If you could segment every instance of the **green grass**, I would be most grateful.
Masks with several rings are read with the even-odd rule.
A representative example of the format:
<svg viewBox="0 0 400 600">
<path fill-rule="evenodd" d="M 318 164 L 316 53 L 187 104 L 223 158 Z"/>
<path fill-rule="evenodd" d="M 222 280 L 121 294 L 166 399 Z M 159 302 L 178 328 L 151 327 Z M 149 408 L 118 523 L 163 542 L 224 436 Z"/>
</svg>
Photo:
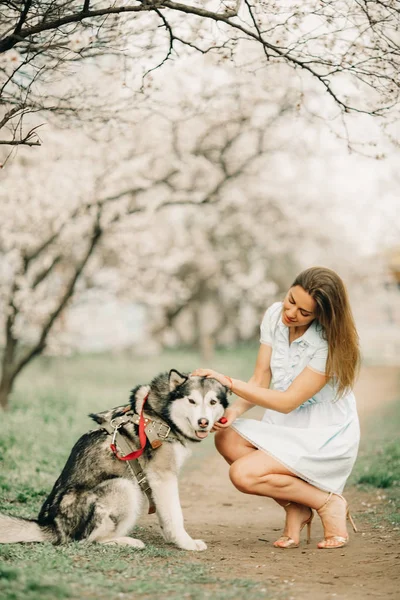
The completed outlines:
<svg viewBox="0 0 400 600">
<path fill-rule="evenodd" d="M 380 446 L 372 458 L 371 462 L 359 477 L 357 483 L 362 484 L 368 484 L 378 488 L 386 489 L 387 488 L 398 487 L 400 483 L 400 444 L 397 442 L 389 442 Z"/>
<path fill-rule="evenodd" d="M 387 521 L 395 526 L 400 525 L 400 439 L 399 435 L 400 427 L 400 400 L 393 403 L 378 415 L 374 414 L 373 418 L 367 426 L 363 436 L 358 459 L 349 482 L 358 486 L 361 490 L 370 491 L 375 488 L 385 500 L 384 509 L 384 515 Z"/>
<path fill-rule="evenodd" d="M 166 596 L 171 599 L 188 598 L 240 598 L 240 590 L 252 591 L 260 586 L 252 582 L 241 580 L 231 582 L 227 594 L 218 589 L 218 581 L 201 565 L 191 563 L 188 559 L 179 557 L 178 552 L 161 550 L 151 547 L 143 551 L 133 552 L 128 548 L 99 546 L 93 545 L 89 548 L 77 543 L 61 547 L 54 547 L 46 544 L 32 545 L 28 548 L 10 545 L 0 547 L 0 556 L 5 562 L 4 566 L 0 566 L 0 597 L 4 600 L 27 598 L 31 600 L 42 598 L 93 598 L 100 599 L 128 597 L 160 598 Z M 17 566 L 23 560 L 23 566 Z"/>
<path fill-rule="evenodd" d="M 0 455 L 0 511 L 23 517 L 35 517 L 65 462 L 72 446 L 81 434 L 94 426 L 86 414 L 128 402 L 130 390 L 139 383 L 148 383 L 156 373 L 174 368 L 183 371 L 190 371 L 199 366 L 212 366 L 202 364 L 197 353 L 172 351 L 155 358 L 140 358 L 124 355 L 73 356 L 66 358 L 40 358 L 26 369 L 17 382 L 7 413 L 1 414 Z M 205 564 L 192 562 L 192 555 L 165 544 L 160 534 L 138 528 L 135 535 L 148 541 L 147 549 L 140 551 L 129 548 L 72 543 L 62 547 L 54 547 L 50 544 L 0 545 L 0 599 L 5 600 L 107 599 L 136 598 L 157 600 L 163 597 L 173 600 L 185 598 L 192 600 L 231 600 L 245 597 L 249 600 L 272 597 L 265 584 L 243 579 L 228 578 L 221 582 L 216 579 Z M 212 362 L 214 368 L 246 378 L 251 375 L 257 348 L 243 347 L 233 351 L 220 351 Z M 212 440 L 208 438 L 194 454 L 205 453 L 212 451 Z"/>
</svg>

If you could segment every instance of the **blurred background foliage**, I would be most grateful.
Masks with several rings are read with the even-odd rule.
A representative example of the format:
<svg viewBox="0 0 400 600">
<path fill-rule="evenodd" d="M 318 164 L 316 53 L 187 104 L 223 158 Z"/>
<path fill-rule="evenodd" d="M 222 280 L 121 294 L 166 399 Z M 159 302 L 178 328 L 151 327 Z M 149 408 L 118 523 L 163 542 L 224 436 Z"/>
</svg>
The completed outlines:
<svg viewBox="0 0 400 600">
<path fill-rule="evenodd" d="M 276 2 L 192 2 L 185 8 L 138 3 L 125 15 L 122 3 L 110 8 L 107 3 L 90 2 L 86 9 L 98 8 L 107 19 L 81 11 L 81 4 L 36 1 L 34 7 L 8 4 L 0 15 L 0 72 L 5 78 L 0 93 L 2 115 L 0 149 L 0 344 L 2 348 L 0 406 L 7 406 L 16 378 L 35 357 L 91 352 L 122 352 L 154 357 L 167 347 L 199 349 L 203 362 L 213 362 L 216 348 L 255 342 L 264 310 L 282 296 L 299 270 L 318 263 L 336 270 L 348 285 L 366 361 L 395 362 L 400 353 L 398 174 L 399 144 L 396 67 L 398 13 L 393 3 L 370 2 L 364 9 L 351 0 L 323 4 L 316 10 L 313 1 L 283 8 Z M 14 18 L 18 35 L 8 32 Z"/>
</svg>

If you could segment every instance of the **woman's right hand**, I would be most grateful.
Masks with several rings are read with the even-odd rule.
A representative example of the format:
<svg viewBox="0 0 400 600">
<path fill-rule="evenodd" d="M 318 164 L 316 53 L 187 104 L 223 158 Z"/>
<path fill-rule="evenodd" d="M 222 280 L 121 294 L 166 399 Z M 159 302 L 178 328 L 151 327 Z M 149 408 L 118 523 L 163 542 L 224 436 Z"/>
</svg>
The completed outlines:
<svg viewBox="0 0 400 600">
<path fill-rule="evenodd" d="M 225 412 L 222 418 L 226 419 L 226 422 L 222 423 L 218 420 L 214 425 L 211 430 L 213 432 L 219 431 L 227 428 L 237 419 L 239 415 L 237 410 L 233 407 L 230 407 L 225 410 Z"/>
</svg>

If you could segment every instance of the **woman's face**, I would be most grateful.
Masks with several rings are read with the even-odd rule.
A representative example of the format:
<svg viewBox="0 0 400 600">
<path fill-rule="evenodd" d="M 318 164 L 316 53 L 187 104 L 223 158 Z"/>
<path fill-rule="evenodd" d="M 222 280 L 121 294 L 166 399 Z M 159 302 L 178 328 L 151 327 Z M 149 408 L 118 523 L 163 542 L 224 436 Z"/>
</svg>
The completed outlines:
<svg viewBox="0 0 400 600">
<path fill-rule="evenodd" d="M 304 327 L 310 324 L 315 319 L 316 303 L 314 299 L 300 286 L 295 286 L 290 288 L 283 302 L 282 321 L 287 327 Z"/>
</svg>

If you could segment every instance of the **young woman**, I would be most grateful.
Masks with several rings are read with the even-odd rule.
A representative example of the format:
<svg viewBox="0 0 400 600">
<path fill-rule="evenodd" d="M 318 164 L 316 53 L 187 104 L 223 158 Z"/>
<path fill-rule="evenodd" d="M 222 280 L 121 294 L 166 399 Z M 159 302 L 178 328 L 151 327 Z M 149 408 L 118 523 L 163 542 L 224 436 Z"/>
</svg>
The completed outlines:
<svg viewBox="0 0 400 600">
<path fill-rule="evenodd" d="M 266 312 L 261 325 L 261 343 L 253 376 L 248 383 L 205 369 L 197 369 L 192 375 L 214 378 L 231 389 L 240 399 L 225 411 L 226 422 L 215 424 L 217 449 L 230 465 L 230 477 L 236 488 L 245 493 L 271 497 L 286 510 L 286 522 L 283 534 L 273 545 L 280 548 L 296 548 L 299 544 L 301 530 L 307 525 L 309 542 L 313 508 L 320 515 L 324 529 L 324 539 L 318 543 L 318 548 L 331 549 L 343 547 L 348 541 L 346 519 L 350 518 L 355 531 L 355 527 L 348 510 L 347 502 L 341 494 L 356 459 L 359 441 L 359 425 L 355 400 L 352 390 L 360 362 L 358 338 L 345 287 L 340 277 L 334 271 L 320 267 L 314 267 L 301 272 L 291 286 L 283 302 L 274 303 Z M 238 418 L 255 404 L 266 408 L 262 421 Z"/>
</svg>

